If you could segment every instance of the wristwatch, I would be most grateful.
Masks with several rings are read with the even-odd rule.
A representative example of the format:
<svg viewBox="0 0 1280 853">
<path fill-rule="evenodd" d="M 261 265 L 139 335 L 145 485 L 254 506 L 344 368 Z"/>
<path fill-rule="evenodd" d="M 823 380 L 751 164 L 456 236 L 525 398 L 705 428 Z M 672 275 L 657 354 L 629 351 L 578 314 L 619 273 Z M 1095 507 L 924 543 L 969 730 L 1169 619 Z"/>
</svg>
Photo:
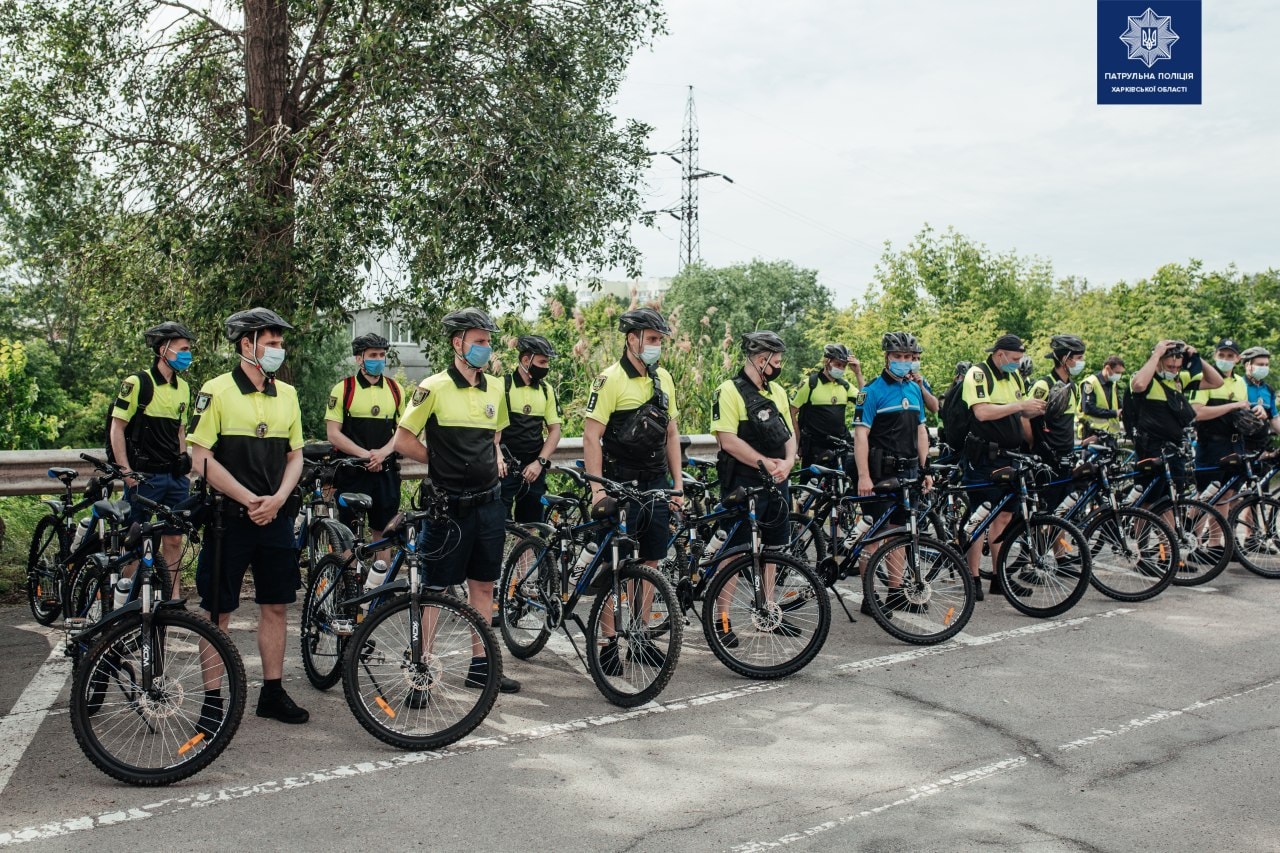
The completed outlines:
<svg viewBox="0 0 1280 853">
<path fill-rule="evenodd" d="M 546 457 L 538 456 L 537 461 L 544 469 L 550 467 L 550 462 Z"/>
</svg>

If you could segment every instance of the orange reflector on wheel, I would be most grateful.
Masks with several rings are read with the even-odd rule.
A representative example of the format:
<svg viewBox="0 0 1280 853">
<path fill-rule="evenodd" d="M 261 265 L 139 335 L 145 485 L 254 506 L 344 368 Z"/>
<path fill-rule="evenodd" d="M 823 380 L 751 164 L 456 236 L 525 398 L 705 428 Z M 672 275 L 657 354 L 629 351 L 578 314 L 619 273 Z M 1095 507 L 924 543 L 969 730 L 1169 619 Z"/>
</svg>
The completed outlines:
<svg viewBox="0 0 1280 853">
<path fill-rule="evenodd" d="M 375 697 L 375 702 L 380 708 L 389 718 L 394 719 L 396 715 L 394 711 L 384 699 L 380 696 Z"/>
<path fill-rule="evenodd" d="M 181 746 L 177 752 L 180 756 L 185 754 L 205 739 L 204 733 L 198 733 Z"/>
<path fill-rule="evenodd" d="M 319 581 L 317 585 L 318 593 L 323 594 L 327 588 L 328 584 L 327 578 L 322 577 Z"/>
<path fill-rule="evenodd" d="M 955 612 L 955 608 L 952 605 L 948 610 L 944 617 L 944 625 L 949 626 L 954 616 Z"/>
<path fill-rule="evenodd" d="M 721 617 L 722 629 L 722 633 L 728 634 L 730 627 L 730 622 L 726 611 L 722 611 Z"/>
<path fill-rule="evenodd" d="M 1072 551 L 1073 549 L 1066 536 L 1061 536 L 1059 540 L 1059 544 L 1068 551 Z"/>
<path fill-rule="evenodd" d="M 1167 557 L 1166 549 L 1164 543 L 1158 543 L 1158 550 L 1160 561 L 1164 561 Z"/>
</svg>

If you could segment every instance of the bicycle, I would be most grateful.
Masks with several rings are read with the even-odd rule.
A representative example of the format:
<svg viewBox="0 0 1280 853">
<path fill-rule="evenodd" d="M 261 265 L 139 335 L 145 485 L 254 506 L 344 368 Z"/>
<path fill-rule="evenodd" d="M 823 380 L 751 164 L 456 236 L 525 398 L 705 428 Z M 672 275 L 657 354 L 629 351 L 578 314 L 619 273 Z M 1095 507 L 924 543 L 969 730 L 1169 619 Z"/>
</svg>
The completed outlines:
<svg viewBox="0 0 1280 853">
<path fill-rule="evenodd" d="M 137 500 L 163 519 L 138 525 L 129 538 L 137 543 L 139 561 L 127 602 L 73 637 L 76 643 L 86 649 L 76 670 L 70 700 L 71 724 L 78 743 L 90 761 L 107 775 L 130 784 L 149 786 L 170 784 L 193 775 L 212 763 L 228 745 L 242 720 L 247 688 L 243 662 L 231 639 L 209 621 L 185 609 L 185 600 L 163 600 L 169 588 L 163 581 L 157 588 L 154 539 L 168 530 L 186 525 L 185 516 L 142 498 Z"/>
<path fill-rule="evenodd" d="M 631 536 L 629 502 L 641 506 L 678 495 L 681 491 L 662 489 L 639 491 L 634 486 L 579 472 L 574 472 L 583 481 L 599 483 L 608 497 L 592 508 L 590 520 L 579 522 L 569 513 L 554 525 L 554 534 L 547 539 L 532 538 L 513 549 L 503 569 L 499 593 L 502 636 L 507 647 L 516 658 L 529 659 L 547 644 L 553 630 L 563 630 L 602 695 L 614 705 L 631 708 L 654 699 L 668 683 L 679 657 L 684 621 L 671 616 L 680 609 L 669 581 L 659 571 L 622 552 L 634 553 L 637 542 Z M 581 499 L 548 494 L 541 500 L 553 511 Z M 568 630 L 568 621 L 576 623 L 586 638 L 585 658 Z M 594 595 L 586 625 L 575 610 L 583 597 Z M 587 537 L 599 535 L 595 550 L 588 547 Z M 556 468 L 561 474 L 573 469 Z"/>
<path fill-rule="evenodd" d="M 43 499 L 50 512 L 36 524 L 29 548 L 27 566 L 27 601 L 34 619 L 41 625 L 52 625 L 62 613 L 67 603 L 73 600 L 72 587 L 87 556 L 101 547 L 106 520 L 122 522 L 130 510 L 127 502 L 110 500 L 113 482 L 122 478 L 118 470 L 109 470 L 104 476 L 91 478 L 86 485 L 83 498 L 76 500 L 71 484 L 80 475 L 75 469 L 56 467 L 48 470 L 48 476 L 62 483 L 64 491 L 63 499 Z M 80 457 L 101 469 L 106 464 L 85 453 Z M 92 508 L 88 521 L 76 522 L 76 516 L 87 508 Z M 73 533 L 84 527 L 77 538 Z"/>
<path fill-rule="evenodd" d="M 365 459 L 336 456 L 333 446 L 326 441 L 303 445 L 304 468 L 298 487 L 302 500 L 294 527 L 295 542 L 305 581 L 309 586 L 313 570 L 324 556 L 349 552 L 352 542 L 352 533 L 335 515 L 332 481 L 340 468 L 363 468 L 369 461 Z"/>
<path fill-rule="evenodd" d="M 1280 499 L 1262 491 L 1263 478 L 1254 470 L 1254 463 L 1264 458 L 1264 452 L 1257 451 L 1243 454 L 1233 453 L 1222 459 L 1220 465 L 1202 470 L 1220 471 L 1228 476 L 1224 483 L 1212 483 L 1198 497 L 1216 509 L 1219 503 L 1228 502 L 1227 522 L 1232 533 L 1234 558 L 1247 570 L 1262 577 L 1270 579 L 1280 578 Z"/>
<path fill-rule="evenodd" d="M 397 549 L 384 584 L 334 604 L 341 613 L 367 605 L 368 611 L 352 629 L 341 661 L 345 700 L 360 724 L 378 740 L 406 750 L 436 749 L 455 742 L 474 730 L 488 715 L 496 700 L 502 675 L 502 659 L 488 621 L 458 598 L 423 586 L 423 561 L 433 557 L 417 550 L 421 524 L 450 524 L 444 511 L 445 497 L 432 489 L 428 510 L 404 513 L 391 523 L 386 540 L 360 547 L 367 554 L 388 543 Z M 484 678 L 473 673 L 472 658 L 485 658 L 488 663 Z M 407 568 L 408 578 L 398 578 L 401 567 Z"/>
<path fill-rule="evenodd" d="M 775 679 L 800 671 L 817 656 L 826 640 L 831 622 L 830 604 L 821 581 L 812 568 L 786 552 L 762 547 L 756 499 L 765 494 L 773 495 L 782 511 L 781 492 L 761 462 L 762 485 L 736 488 L 706 513 L 678 518 L 671 544 L 678 557 L 665 559 L 658 567 L 675 581 L 676 598 L 682 613 L 694 612 L 700 619 L 707 642 L 716 657 L 732 671 L 750 678 Z M 749 525 L 749 543 L 731 548 L 727 544 L 742 524 Z M 687 479 L 684 490 L 702 491 L 701 484 Z M 705 532 L 715 527 L 723 531 L 706 540 Z M 699 599 L 704 602 L 700 615 L 695 605 Z M 707 543 L 717 546 L 708 552 Z"/>
</svg>

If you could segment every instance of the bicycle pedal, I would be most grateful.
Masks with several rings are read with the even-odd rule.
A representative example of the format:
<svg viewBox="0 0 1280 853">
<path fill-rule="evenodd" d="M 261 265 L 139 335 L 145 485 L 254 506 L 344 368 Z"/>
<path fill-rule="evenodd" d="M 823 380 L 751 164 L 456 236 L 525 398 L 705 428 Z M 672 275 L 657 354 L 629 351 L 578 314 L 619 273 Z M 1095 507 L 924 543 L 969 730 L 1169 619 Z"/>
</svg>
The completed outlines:
<svg viewBox="0 0 1280 853">
<path fill-rule="evenodd" d="M 64 629 L 73 637 L 86 630 L 92 625 L 92 620 L 85 617 L 69 617 L 64 620 Z"/>
<path fill-rule="evenodd" d="M 352 635 L 355 629 L 354 621 L 350 619 L 333 619 L 330 624 L 335 635 L 344 637 Z"/>
</svg>

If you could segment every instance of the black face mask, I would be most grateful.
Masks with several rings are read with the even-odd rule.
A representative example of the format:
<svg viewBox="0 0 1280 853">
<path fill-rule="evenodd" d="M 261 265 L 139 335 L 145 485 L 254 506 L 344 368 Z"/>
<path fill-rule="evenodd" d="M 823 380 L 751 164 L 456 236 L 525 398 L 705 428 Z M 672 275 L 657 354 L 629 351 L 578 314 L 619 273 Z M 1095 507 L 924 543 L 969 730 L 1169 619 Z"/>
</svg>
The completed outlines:
<svg viewBox="0 0 1280 853">
<path fill-rule="evenodd" d="M 759 371 L 764 380 L 770 382 L 775 380 L 781 374 L 781 367 L 766 363 L 764 367 Z"/>
<path fill-rule="evenodd" d="M 526 368 L 533 382 L 539 382 L 545 378 L 549 373 L 549 366 L 542 367 L 531 364 Z"/>
</svg>

